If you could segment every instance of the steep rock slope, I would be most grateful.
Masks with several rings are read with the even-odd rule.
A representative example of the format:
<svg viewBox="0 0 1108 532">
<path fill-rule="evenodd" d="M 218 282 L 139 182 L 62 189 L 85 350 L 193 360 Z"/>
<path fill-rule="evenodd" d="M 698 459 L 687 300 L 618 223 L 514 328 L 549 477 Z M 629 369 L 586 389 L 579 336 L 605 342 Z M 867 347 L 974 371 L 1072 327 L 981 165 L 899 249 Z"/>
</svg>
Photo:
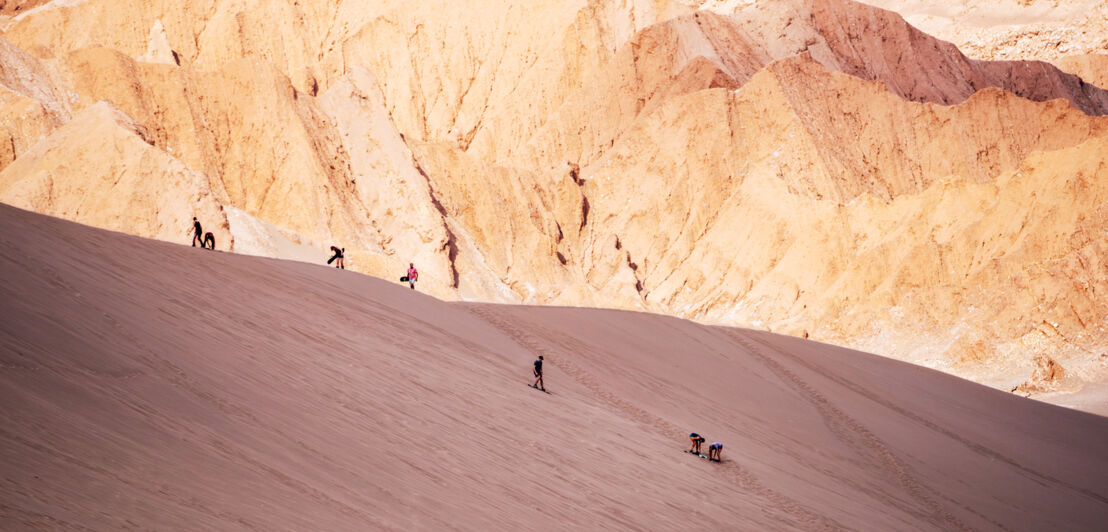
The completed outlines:
<svg viewBox="0 0 1108 532">
<path fill-rule="evenodd" d="M 220 205 L 249 215 L 252 245 L 239 251 L 288 256 L 291 249 L 297 258 L 319 260 L 330 243 L 351 247 L 350 262 L 369 272 L 402 271 L 401 260 L 417 260 L 432 279 L 448 277 L 450 263 L 438 252 L 447 245 L 441 218 L 429 218 L 407 205 L 387 205 L 396 212 L 413 212 L 404 223 L 411 229 L 406 234 L 399 223 L 382 229 L 366 220 L 392 218 L 369 214 L 366 201 L 376 200 L 362 191 L 379 189 L 384 183 L 373 176 L 357 187 L 356 178 L 376 171 L 375 160 L 355 159 L 356 167 L 339 139 L 341 132 L 313 98 L 304 97 L 266 63 L 245 60 L 210 73 L 177 66 L 137 61 L 112 49 L 93 47 L 72 52 L 58 63 L 64 88 L 73 91 L 73 106 L 79 110 L 105 99 L 125 112 L 146 141 L 170 156 L 162 159 L 179 161 L 201 175 L 205 187 Z M 379 101 L 366 103 L 348 91 L 346 107 L 331 100 L 334 113 L 346 112 L 349 108 L 380 106 Z M 175 210 L 160 215 L 177 217 L 183 224 L 197 213 L 181 202 Z M 403 183 L 387 187 L 389 198 L 415 197 Z M 269 238 L 257 232 L 263 230 L 277 239 L 316 248 L 316 252 L 264 241 Z M 381 150 L 380 143 L 360 138 L 360 154 Z M 131 232 L 145 236 L 171 239 L 175 233 L 160 235 L 137 226 Z M 114 151 L 85 151 L 91 159 L 116 157 Z M 101 177 L 86 172 L 70 174 L 69 179 L 95 181 Z M 170 168 L 147 167 L 144 171 L 153 174 L 174 171 Z M 405 238 L 399 248 L 389 245 L 393 236 Z M 42 206 L 42 212 L 60 212 L 66 209 Z M 75 219 L 95 224 L 95 215 Z M 410 154 L 407 161 L 391 161 L 412 168 Z M 389 257 L 399 249 L 404 254 L 390 261 Z M 430 203 L 424 200 L 416 202 L 426 211 Z M 7 201 L 22 204 L 19 198 L 9 197 Z"/>
<path fill-rule="evenodd" d="M 773 61 L 807 54 L 827 68 L 884 84 L 888 90 L 904 98 L 921 102 L 951 104 L 962 102 L 981 89 L 998 88 L 1035 101 L 1064 98 L 1086 114 L 1108 115 L 1108 93 L 1044 62 L 988 62 L 968 60 L 953 46 L 921 33 L 893 13 L 851 2 L 794 0 L 759 4 L 731 13 L 698 12 L 650 26 L 622 46 L 600 74 L 577 91 L 543 127 L 539 135 L 528 140 L 530 151 L 538 154 L 513 152 L 499 162 L 509 166 L 529 163 L 539 168 L 548 168 L 562 160 L 587 165 L 620 134 L 631 120 L 672 96 L 717 87 L 736 88 Z"/>
<path fill-rule="evenodd" d="M 89 107 L 0 172 L 0 195 L 10 204 L 108 229 L 168 240 L 186 240 L 189 227 L 178 213 L 191 211 L 205 221 L 219 243 L 227 243 L 229 238 L 227 217 L 219 203 L 209 190 L 204 176 L 190 170 L 167 154 L 151 146 L 152 142 L 143 136 L 139 126 L 105 101 Z M 82 161 L 82 166 L 72 165 L 74 159 Z"/>
<path fill-rule="evenodd" d="M 156 148 L 146 129 L 106 102 L 100 102 L 81 111 L 73 120 L 58 128 L 0 173 L 0 194 L 9 204 L 103 228 L 169 241 L 188 242 L 190 238 L 191 216 L 198 216 L 207 232 L 212 232 L 218 248 L 252 254 L 277 255 L 300 260 L 317 260 L 321 253 L 319 245 L 259 219 L 240 209 L 226 205 L 210 187 L 205 175 L 191 170 L 179 160 Z M 74 156 L 84 162 L 80 167 L 72 164 Z"/>
<path fill-rule="evenodd" d="M 446 303 L 378 280 L 312 265 L 201 251 L 99 230 L 0 206 L 0 269 L 6 282 L 0 284 L 0 397 L 5 405 L 0 441 L 4 528 L 312 529 L 344 530 L 434 528 L 660 528 L 989 530 L 1095 528 L 1108 514 L 1108 489 L 1102 443 L 1108 435 L 1108 419 L 1015 397 L 923 368 L 816 343 L 740 329 L 715 327 L 644 313 Z M 683 453 L 692 429 L 724 443 L 723 462 L 715 465 Z M 548 395 L 525 387 L 530 361 L 541 352 L 546 358 Z"/>
<path fill-rule="evenodd" d="M 778 63 L 736 92 L 720 90 L 695 93 L 659 109 L 615 146 L 606 158 L 581 172 L 587 197 L 593 198 L 587 240 L 579 254 L 587 278 L 603 291 L 613 284 L 636 287 L 645 307 L 721 323 L 752 323 L 775 330 L 889 352 L 971 376 L 1015 379 L 1030 370 L 1027 352 L 1049 348 L 1097 382 L 1105 377 L 1104 360 L 1096 355 L 1104 344 L 1105 309 L 1096 296 L 1104 251 L 1088 240 L 1102 228 L 1104 159 L 1108 119 L 1087 117 L 1059 102 L 1036 104 L 1002 93 L 981 93 L 957 108 L 910 103 L 862 86 L 835 92 L 858 97 L 856 108 L 846 98 L 826 106 L 813 106 L 803 96 L 813 87 L 863 83 L 804 61 Z M 949 127 L 995 113 L 998 107 L 1014 120 L 1003 128 L 1010 144 L 994 144 L 996 136 L 982 132 L 979 148 L 973 146 L 975 137 Z M 841 161 L 876 161 L 882 157 L 924 166 L 937 178 L 929 182 L 901 182 L 895 165 L 852 168 Z M 1043 134 L 1026 117 L 1048 117 L 1047 122 L 1059 132 Z M 709 125 L 687 118 L 695 113 L 726 117 Z M 845 129 L 812 133 L 811 124 Z M 644 161 L 641 146 L 661 146 Z M 957 137 L 962 157 L 943 138 Z M 1034 145 L 1051 137 L 1060 142 L 1050 145 Z M 818 111 L 826 117 L 804 120 Z"/>
<path fill-rule="evenodd" d="M 1093 54 L 1066 56 L 1056 61 L 1056 63 L 1061 69 L 1074 74 L 1080 77 L 1088 83 L 1101 87 L 1108 86 L 1108 52 L 1101 54 Z"/>
<path fill-rule="evenodd" d="M 29 149 L 30 145 L 70 118 L 69 103 L 57 89 L 57 74 L 47 66 L 0 36 L 0 169 L 4 168 L 16 158 Z"/>
<path fill-rule="evenodd" d="M 897 12 L 905 17 L 908 22 L 928 33 L 953 43 L 972 57 L 983 59 L 1036 59 L 1052 62 L 1068 54 L 1108 53 L 1108 4 L 1102 0 L 998 0 L 986 2 L 967 0 L 864 0 L 864 2 Z"/>
</svg>

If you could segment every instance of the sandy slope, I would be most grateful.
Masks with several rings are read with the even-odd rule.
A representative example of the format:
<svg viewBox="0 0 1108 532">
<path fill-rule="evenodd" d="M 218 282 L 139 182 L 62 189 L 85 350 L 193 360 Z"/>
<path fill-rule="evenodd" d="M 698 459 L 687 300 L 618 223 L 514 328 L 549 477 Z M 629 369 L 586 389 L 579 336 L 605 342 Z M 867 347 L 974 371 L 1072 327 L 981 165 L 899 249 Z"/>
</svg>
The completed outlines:
<svg viewBox="0 0 1108 532">
<path fill-rule="evenodd" d="M 0 205 L 0 478 L 0 528 L 7 529 L 260 529 L 264 530 L 467 529 L 835 529 L 1090 529 L 1108 520 L 1108 419 L 1019 398 L 916 366 L 792 338 L 629 312 L 446 303 L 377 279 L 307 264 L 216 253 L 102 231 Z M 681 452 L 690 429 L 725 442 L 724 463 L 716 466 Z M 550 396 L 524 387 L 535 352 L 548 355 Z"/>
</svg>

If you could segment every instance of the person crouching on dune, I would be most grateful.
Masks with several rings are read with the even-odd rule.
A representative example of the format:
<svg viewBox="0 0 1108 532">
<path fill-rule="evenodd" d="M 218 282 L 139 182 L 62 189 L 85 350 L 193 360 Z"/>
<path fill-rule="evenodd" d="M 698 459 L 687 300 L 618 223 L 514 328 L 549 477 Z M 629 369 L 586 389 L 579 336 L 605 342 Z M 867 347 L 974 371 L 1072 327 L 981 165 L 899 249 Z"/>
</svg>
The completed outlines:
<svg viewBox="0 0 1108 532">
<path fill-rule="evenodd" d="M 687 452 L 695 454 L 701 454 L 701 445 L 706 439 L 698 434 L 699 433 L 690 433 L 689 437 L 691 441 L 691 448 Z"/>
<path fill-rule="evenodd" d="M 335 262 L 335 267 L 338 268 L 345 269 L 344 262 L 344 254 L 345 248 L 339 248 L 335 246 L 331 246 L 331 250 L 332 250 L 334 254 L 327 262 L 327 264 L 332 264 L 330 263 Z"/>
<path fill-rule="evenodd" d="M 713 442 L 709 447 L 709 452 L 708 457 L 710 461 L 721 462 L 721 454 L 723 445 L 719 442 Z"/>
</svg>

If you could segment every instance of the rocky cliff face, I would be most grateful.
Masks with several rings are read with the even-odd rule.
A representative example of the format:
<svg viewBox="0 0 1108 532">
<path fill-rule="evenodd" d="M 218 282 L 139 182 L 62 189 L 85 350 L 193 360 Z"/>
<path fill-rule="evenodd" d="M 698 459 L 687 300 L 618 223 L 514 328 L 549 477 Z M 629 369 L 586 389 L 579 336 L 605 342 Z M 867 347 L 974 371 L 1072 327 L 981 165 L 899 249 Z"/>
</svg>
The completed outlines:
<svg viewBox="0 0 1108 532">
<path fill-rule="evenodd" d="M 930 34 L 955 44 L 969 56 L 981 59 L 1038 59 L 1052 61 L 1071 55 L 1098 54 L 1108 53 L 1108 4 L 1102 0 L 996 0 L 985 2 L 970 0 L 864 0 L 869 4 L 898 12 L 911 24 Z"/>
<path fill-rule="evenodd" d="M 1108 95 L 1097 47 L 1077 38 L 1067 50 L 1093 54 L 1045 62 L 972 59 L 886 10 L 843 0 L 790 0 L 779 2 L 381 2 L 87 1 L 52 1 L 0 8 L 0 201 L 84 223 L 182 243 L 193 214 L 215 231 L 221 249 L 323 262 L 329 244 L 348 248 L 348 268 L 395 279 L 414 261 L 421 271 L 421 289 L 449 298 L 641 309 L 713 322 L 758 327 L 858 347 L 1009 387 L 1027 379 L 1037 354 L 1048 352 L 1075 380 L 1108 381 L 1108 370 L 1096 355 L 1106 346 L 1105 248 L 1097 238 L 1108 226 L 1102 207 L 1108 200 Z M 1052 11 L 1038 18 L 1060 25 L 1075 19 Z M 914 3 L 878 4 L 912 16 Z M 950 11 L 952 19 L 967 21 L 975 10 Z"/>
</svg>

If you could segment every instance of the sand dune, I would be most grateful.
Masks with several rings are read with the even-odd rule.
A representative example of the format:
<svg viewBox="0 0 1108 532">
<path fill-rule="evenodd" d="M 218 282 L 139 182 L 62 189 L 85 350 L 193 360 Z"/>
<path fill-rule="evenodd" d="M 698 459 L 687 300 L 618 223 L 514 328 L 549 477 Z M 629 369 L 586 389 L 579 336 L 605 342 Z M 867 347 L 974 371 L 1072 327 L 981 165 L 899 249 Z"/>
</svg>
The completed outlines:
<svg viewBox="0 0 1108 532">
<path fill-rule="evenodd" d="M 2 403 L 0 529 L 260 529 L 264 530 L 469 529 L 981 529 L 1093 529 L 1108 520 L 1108 419 L 1020 398 L 917 366 L 793 338 L 630 312 L 449 303 L 371 277 L 300 263 L 212 252 L 102 231 L 0 205 L 0 399 Z M 695 430 L 725 443 L 724 462 L 717 466 L 683 453 L 686 432 Z M 549 395 L 524 387 L 536 352 L 547 356 Z"/>
</svg>

